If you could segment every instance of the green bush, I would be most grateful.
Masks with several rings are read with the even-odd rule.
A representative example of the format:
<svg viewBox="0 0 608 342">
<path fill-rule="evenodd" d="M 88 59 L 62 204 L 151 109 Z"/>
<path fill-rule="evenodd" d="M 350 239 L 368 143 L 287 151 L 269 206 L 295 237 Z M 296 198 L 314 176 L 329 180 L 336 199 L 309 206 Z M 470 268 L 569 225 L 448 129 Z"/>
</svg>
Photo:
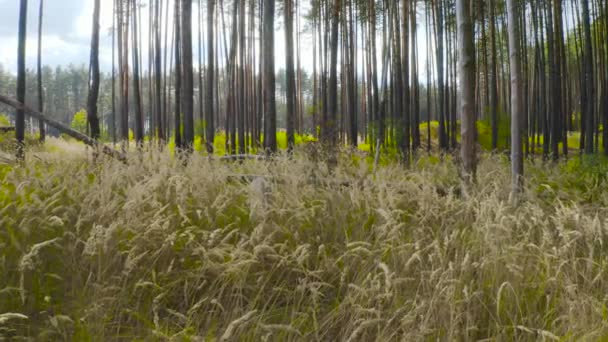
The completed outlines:
<svg viewBox="0 0 608 342">
<path fill-rule="evenodd" d="M 71 124 L 70 123 L 71 128 L 72 128 L 82 133 L 86 133 L 88 129 L 87 113 L 84 109 L 74 114 Z"/>
<path fill-rule="evenodd" d="M 4 126 L 5 127 L 10 126 L 10 121 L 7 115 L 2 113 L 0 113 L 0 127 Z"/>
</svg>

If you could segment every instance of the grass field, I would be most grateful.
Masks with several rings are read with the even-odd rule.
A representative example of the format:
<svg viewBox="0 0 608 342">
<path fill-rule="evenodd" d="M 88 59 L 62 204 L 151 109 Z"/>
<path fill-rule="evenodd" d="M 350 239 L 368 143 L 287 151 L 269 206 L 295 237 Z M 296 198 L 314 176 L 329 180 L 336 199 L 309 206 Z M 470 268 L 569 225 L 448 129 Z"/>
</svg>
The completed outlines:
<svg viewBox="0 0 608 342">
<path fill-rule="evenodd" d="M 350 341 L 429 340 L 564 341 L 608 339 L 608 163 L 602 159 L 574 160 L 559 164 L 528 163 L 524 200 L 519 207 L 510 207 L 508 162 L 500 156 L 482 155 L 477 186 L 462 189 L 454 162 L 421 155 L 410 169 L 388 162 L 373 173 L 365 157 L 342 152 L 338 168 L 330 175 L 325 164 L 314 160 L 300 147 L 292 160 L 223 162 L 194 154 L 186 166 L 164 152 L 131 153 L 128 165 L 101 158 L 95 162 L 83 146 L 52 139 L 45 148 L 30 152 L 25 167 L 0 163 L 0 340 L 81 341 L 265 341 L 287 340 Z"/>
</svg>

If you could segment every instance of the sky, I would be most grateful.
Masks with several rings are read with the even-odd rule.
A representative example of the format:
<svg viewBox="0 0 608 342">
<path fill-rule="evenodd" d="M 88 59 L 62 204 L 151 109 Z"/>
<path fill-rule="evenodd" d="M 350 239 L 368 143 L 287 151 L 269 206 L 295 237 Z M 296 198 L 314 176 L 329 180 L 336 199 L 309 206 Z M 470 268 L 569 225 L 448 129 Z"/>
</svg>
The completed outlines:
<svg viewBox="0 0 608 342">
<path fill-rule="evenodd" d="M 43 44 L 42 48 L 43 64 L 53 66 L 75 64 L 88 64 L 90 49 L 90 38 L 92 27 L 93 0 L 46 0 L 44 4 L 43 34 L 42 38 Z M 17 44 L 19 4 L 19 0 L 0 0 L 0 64 L 7 70 L 15 74 L 17 67 Z M 111 52 L 112 0 L 101 0 L 100 60 L 102 71 L 111 72 L 112 58 Z M 39 0 L 28 0 L 28 16 L 26 58 L 27 68 L 33 69 L 36 65 L 37 52 Z M 277 70 L 284 67 L 285 54 L 284 33 L 277 22 L 275 37 L 275 58 Z M 307 49 L 311 44 L 308 38 L 303 37 L 302 46 L 302 67 L 312 71 L 312 49 Z M 142 14 L 142 33 L 143 51 L 147 51 L 148 34 L 147 29 L 149 22 L 146 8 Z M 194 12 L 193 17 L 193 39 L 197 39 L 198 21 L 198 12 Z M 198 61 L 198 46 L 195 40 L 193 48 L 195 62 Z M 145 53 L 143 65 L 147 66 Z M 172 5 L 168 15 L 172 16 Z M 230 15 L 226 13 L 226 20 L 230 19 Z M 202 19 L 205 20 L 205 12 Z"/>
<path fill-rule="evenodd" d="M 93 0 L 44 0 L 43 42 L 42 51 L 43 64 L 54 67 L 60 66 L 88 64 L 90 49 L 90 38 L 92 27 Z M 19 7 L 19 0 L 0 0 L 0 63 L 5 70 L 16 73 L 17 65 L 17 35 Z M 112 0 L 101 0 L 100 60 L 102 71 L 111 73 L 112 59 L 112 41 L 111 37 L 112 19 Z M 26 67 L 33 70 L 36 66 L 39 0 L 29 0 L 26 55 Z M 277 8 L 275 27 L 275 69 L 279 70 L 285 66 L 285 37 L 282 29 L 281 10 Z M 303 69 L 313 72 L 313 58 L 312 37 L 304 33 L 301 37 L 301 64 Z M 426 48 L 424 25 L 419 25 L 418 48 L 418 61 L 421 80 L 425 78 Z M 140 25 L 142 29 L 143 56 L 143 68 L 146 69 L 147 65 L 148 18 L 148 10 L 144 8 Z M 193 16 L 194 60 L 196 65 L 198 60 L 198 51 L 197 36 L 199 20 L 197 6 L 193 6 Z M 376 50 L 378 62 L 382 63 L 381 48 Z M 306 14 L 308 2 L 304 1 L 301 12 Z M 172 6 L 169 6 L 169 18 L 172 18 Z M 424 16 L 419 14 L 419 24 L 424 20 Z M 230 21 L 230 14 L 226 13 L 225 20 Z M 202 20 L 204 23 L 206 19 L 204 11 Z"/>
</svg>

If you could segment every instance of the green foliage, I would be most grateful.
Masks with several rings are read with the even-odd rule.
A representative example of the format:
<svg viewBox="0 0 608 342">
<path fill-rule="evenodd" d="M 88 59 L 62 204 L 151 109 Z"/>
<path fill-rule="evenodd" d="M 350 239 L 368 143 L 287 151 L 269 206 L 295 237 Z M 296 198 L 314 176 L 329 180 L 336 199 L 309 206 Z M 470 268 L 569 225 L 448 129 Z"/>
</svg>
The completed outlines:
<svg viewBox="0 0 608 342">
<path fill-rule="evenodd" d="M 10 121 L 7 115 L 2 113 L 0 113 L 0 127 L 4 126 L 5 127 L 10 126 Z"/>
<path fill-rule="evenodd" d="M 91 164 L 83 146 L 51 139 L 49 143 L 62 149 L 30 160 L 24 167 L 0 166 L 0 338 L 11 340 L 208 340 L 304 340 L 314 335 L 323 340 L 534 340 L 538 339 L 593 340 L 604 333 L 607 311 L 604 297 L 608 289 L 604 235 L 608 201 L 605 189 L 608 161 L 602 157 L 577 159 L 555 166 L 527 164 L 525 200 L 516 209 L 509 205 L 509 173 L 506 159 L 484 155 L 479 166 L 479 181 L 464 194 L 457 176 L 457 167 L 449 158 L 419 157 L 407 171 L 402 165 L 389 162 L 371 175 L 359 152 L 341 153 L 338 167 L 330 173 L 324 164 L 308 159 L 306 149 L 297 147 L 293 160 L 267 162 L 217 163 L 195 153 L 187 165 L 156 151 L 130 155 L 129 165 L 102 158 Z M 240 175 L 261 175 L 252 183 L 241 181 Z"/>
<path fill-rule="evenodd" d="M 488 151 L 492 151 L 492 127 L 490 121 L 477 121 L 478 141 L 482 148 Z M 510 135 L 510 120 L 507 118 L 499 117 L 497 129 L 497 143 L 498 149 L 507 149 L 509 148 L 508 144 Z"/>
<path fill-rule="evenodd" d="M 84 109 L 74 114 L 70 127 L 82 133 L 86 134 L 88 126 L 87 116 L 87 112 Z"/>
<path fill-rule="evenodd" d="M 61 142 L 61 149 L 28 162 L 25 167 L 0 166 L 0 337 L 9 339 L 60 340 L 162 340 L 225 336 L 226 340 L 298 339 L 318 335 L 330 340 L 345 340 L 356 335 L 358 340 L 425 340 L 534 339 L 541 336 L 578 340 L 603 332 L 606 313 L 605 294 L 608 290 L 602 236 L 606 219 L 608 160 L 602 157 L 575 159 L 555 167 L 529 164 L 525 203 L 516 209 L 508 205 L 509 175 L 506 159 L 483 156 L 479 168 L 479 182 L 463 196 L 455 165 L 448 157 L 420 156 L 408 170 L 387 160 L 372 176 L 360 152 L 341 154 L 338 168 L 330 175 L 324 164 L 309 160 L 305 149 L 297 147 L 294 160 L 268 163 L 249 161 L 237 164 L 215 163 L 196 153 L 187 165 L 155 151 L 129 157 L 136 161 L 127 165 L 104 159 L 90 164 L 82 146 Z M 238 174 L 265 176 L 251 184 L 234 179 Z M 225 134 L 217 134 L 216 147 L 225 144 Z"/>
</svg>

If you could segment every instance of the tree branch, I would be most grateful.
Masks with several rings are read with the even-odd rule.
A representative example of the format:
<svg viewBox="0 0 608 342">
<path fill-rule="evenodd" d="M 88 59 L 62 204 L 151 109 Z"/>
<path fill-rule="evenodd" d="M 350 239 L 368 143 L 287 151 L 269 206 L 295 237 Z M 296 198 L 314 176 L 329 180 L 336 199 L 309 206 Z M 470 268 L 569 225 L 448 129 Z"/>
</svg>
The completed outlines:
<svg viewBox="0 0 608 342">
<path fill-rule="evenodd" d="M 46 117 L 41 113 L 16 100 L 0 94 L 0 102 L 19 110 L 23 110 L 25 114 L 42 121 L 46 123 L 47 125 L 52 127 L 67 135 L 88 145 L 98 149 L 103 153 L 122 162 L 126 162 L 126 156 L 122 153 L 113 149 L 82 133 L 77 131 L 62 123 Z"/>
</svg>

